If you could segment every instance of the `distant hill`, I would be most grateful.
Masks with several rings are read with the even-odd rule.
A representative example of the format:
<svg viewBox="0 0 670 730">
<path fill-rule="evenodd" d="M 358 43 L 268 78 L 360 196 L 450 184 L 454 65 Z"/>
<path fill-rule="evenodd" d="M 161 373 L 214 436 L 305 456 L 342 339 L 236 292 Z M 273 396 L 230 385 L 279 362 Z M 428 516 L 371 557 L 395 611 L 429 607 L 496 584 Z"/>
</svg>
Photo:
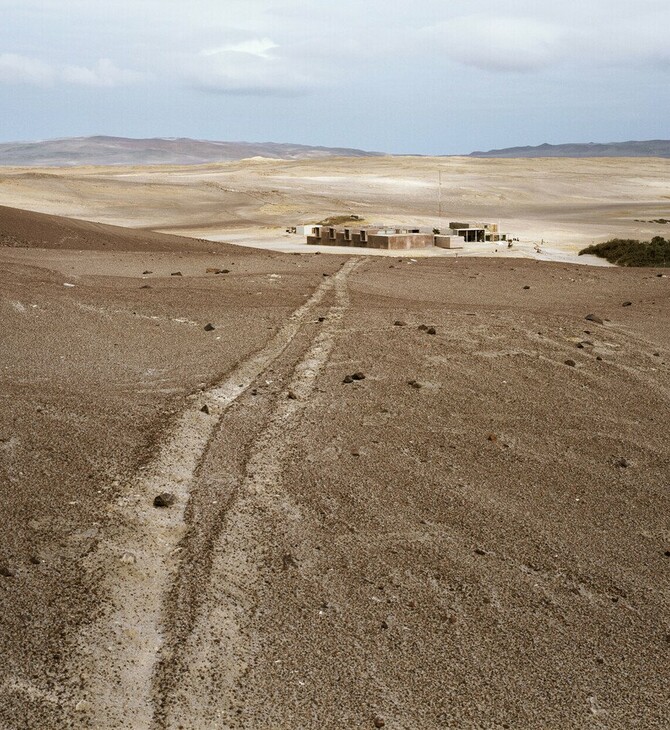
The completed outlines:
<svg viewBox="0 0 670 730">
<path fill-rule="evenodd" d="M 197 140 L 186 138 L 164 138 L 136 139 L 102 136 L 58 139 L 44 141 L 0 144 L 0 166 L 23 166 L 56 167 L 82 165 L 110 165 L 201 164 L 230 161 L 254 157 L 281 159 L 297 159 L 330 157 L 335 156 L 360 157 L 382 154 L 355 149 L 321 147 L 295 144 L 232 142 Z"/>
<path fill-rule="evenodd" d="M 631 141 L 616 143 L 580 143 L 553 145 L 547 143 L 537 146 L 527 146 L 493 150 L 485 152 L 477 151 L 470 154 L 471 157 L 490 158 L 530 158 L 553 157 L 576 158 L 603 157 L 657 157 L 670 158 L 670 140 L 652 140 L 650 141 Z"/>
</svg>

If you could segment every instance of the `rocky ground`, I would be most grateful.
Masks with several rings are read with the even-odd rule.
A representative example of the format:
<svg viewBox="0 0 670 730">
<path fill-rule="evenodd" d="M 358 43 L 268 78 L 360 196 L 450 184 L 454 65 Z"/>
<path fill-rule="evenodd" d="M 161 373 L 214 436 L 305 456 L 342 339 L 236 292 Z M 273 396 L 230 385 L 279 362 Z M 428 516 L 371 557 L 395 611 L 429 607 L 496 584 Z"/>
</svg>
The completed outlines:
<svg viewBox="0 0 670 730">
<path fill-rule="evenodd" d="M 3 530 L 0 545 L 0 728 L 666 728 L 668 713 L 667 660 L 670 649 L 668 442 L 670 382 L 670 279 L 655 270 L 606 269 L 519 260 L 382 258 L 281 254 L 67 221 L 0 209 L 0 485 Z"/>
</svg>

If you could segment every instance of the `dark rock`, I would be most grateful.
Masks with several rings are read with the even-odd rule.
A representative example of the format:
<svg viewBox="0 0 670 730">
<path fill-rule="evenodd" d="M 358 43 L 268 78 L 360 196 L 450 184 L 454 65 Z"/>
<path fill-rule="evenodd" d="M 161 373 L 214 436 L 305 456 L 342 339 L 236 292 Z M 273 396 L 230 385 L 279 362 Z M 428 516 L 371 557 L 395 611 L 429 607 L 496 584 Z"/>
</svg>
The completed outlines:
<svg viewBox="0 0 670 730">
<path fill-rule="evenodd" d="M 385 727 L 385 723 L 384 719 L 379 716 L 376 716 L 373 721 L 375 728 L 381 728 Z"/>
<path fill-rule="evenodd" d="M 491 433 L 487 436 L 487 440 L 490 442 L 494 443 L 498 440 L 496 435 L 492 433 Z"/>
<path fill-rule="evenodd" d="M 16 577 L 16 571 L 8 566 L 4 565 L 0 567 L 0 576 L 7 577 Z"/>
<path fill-rule="evenodd" d="M 564 362 L 564 364 L 570 367 L 574 367 L 576 366 L 576 362 L 574 360 L 570 359 L 566 359 Z"/>
<path fill-rule="evenodd" d="M 331 275 L 327 273 L 323 273 L 322 276 L 324 277 L 328 277 Z"/>
<path fill-rule="evenodd" d="M 485 550 L 480 548 L 476 548 L 474 551 L 476 555 L 484 556 L 487 554 Z"/>
<path fill-rule="evenodd" d="M 604 324 L 603 319 L 598 316 L 594 314 L 590 314 L 586 315 L 585 320 L 593 322 L 600 325 Z"/>
<path fill-rule="evenodd" d="M 296 400 L 298 399 L 296 394 L 291 390 L 289 390 L 287 396 L 288 399 L 292 400 Z"/>
<path fill-rule="evenodd" d="M 152 271 L 146 270 L 142 272 L 144 276 L 145 275 L 149 275 L 153 273 Z"/>
<path fill-rule="evenodd" d="M 210 410 L 207 404 L 204 404 L 200 410 L 200 411 L 208 415 L 210 414 Z"/>
<path fill-rule="evenodd" d="M 146 284 L 140 287 L 140 289 L 151 289 L 152 287 L 150 285 Z"/>
<path fill-rule="evenodd" d="M 165 492 L 158 495 L 154 498 L 153 503 L 154 507 L 161 508 L 166 508 L 171 506 L 176 503 L 176 498 L 172 493 Z"/>
<path fill-rule="evenodd" d="M 525 290 L 529 290 L 530 288 L 530 286 L 528 285 L 526 285 L 522 288 Z"/>
<path fill-rule="evenodd" d="M 436 328 L 434 327 L 429 327 L 427 330 L 427 334 L 432 335 L 436 335 Z"/>
<path fill-rule="evenodd" d="M 418 326 L 418 330 L 423 331 L 424 331 L 428 330 L 428 326 L 424 324 L 422 324 Z"/>
<path fill-rule="evenodd" d="M 351 375 L 352 379 L 358 381 L 363 380 L 367 377 L 362 372 L 358 371 L 354 373 Z"/>
<path fill-rule="evenodd" d="M 176 271 L 178 272 L 173 272 L 169 275 L 174 276 L 183 276 L 182 272 L 180 271 Z"/>
<path fill-rule="evenodd" d="M 394 326 L 402 327 L 406 326 L 407 323 L 401 320 L 397 320 L 394 322 Z"/>
<path fill-rule="evenodd" d="M 324 322 L 326 318 L 322 316 L 320 317 L 318 317 L 318 322 Z"/>
<path fill-rule="evenodd" d="M 422 386 L 422 384 L 415 380 L 410 380 L 406 382 L 409 384 L 408 385 L 416 389 L 420 389 Z"/>
<path fill-rule="evenodd" d="M 632 306 L 632 302 L 628 301 L 627 301 L 622 304 L 623 307 L 627 307 Z"/>
<path fill-rule="evenodd" d="M 624 457 L 622 457 L 614 461 L 616 467 L 622 468 L 626 468 L 630 466 L 631 465 L 629 461 Z"/>
<path fill-rule="evenodd" d="M 291 566 L 295 568 L 299 566 L 296 559 L 291 553 L 287 553 L 283 555 L 282 560 L 284 570 L 288 570 Z"/>
<path fill-rule="evenodd" d="M 38 556 L 34 555 L 29 558 L 29 562 L 33 565 L 38 565 L 42 564 L 43 560 Z"/>
<path fill-rule="evenodd" d="M 216 271 L 216 274 L 225 274 L 230 273 L 230 270 L 228 269 L 220 269 Z"/>
<path fill-rule="evenodd" d="M 604 359 L 600 356 L 596 356 L 596 360 L 598 361 L 602 361 Z"/>
<path fill-rule="evenodd" d="M 206 326 L 205 324 L 204 330 L 208 332 L 215 330 L 215 326 L 213 324 L 209 323 Z"/>
<path fill-rule="evenodd" d="M 346 384 L 353 383 L 354 381 L 353 377 L 350 375 L 346 375 L 343 380 L 342 382 Z"/>
<path fill-rule="evenodd" d="M 666 550 L 664 554 L 666 558 L 667 557 L 670 557 L 670 550 Z"/>
</svg>

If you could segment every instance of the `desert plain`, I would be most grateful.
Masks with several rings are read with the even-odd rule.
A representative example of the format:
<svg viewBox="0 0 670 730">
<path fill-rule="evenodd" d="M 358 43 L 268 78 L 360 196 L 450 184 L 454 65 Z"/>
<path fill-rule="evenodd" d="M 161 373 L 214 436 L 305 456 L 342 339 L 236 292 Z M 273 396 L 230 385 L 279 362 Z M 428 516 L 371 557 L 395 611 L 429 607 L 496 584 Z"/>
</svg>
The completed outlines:
<svg viewBox="0 0 670 730">
<path fill-rule="evenodd" d="M 0 180 L 0 727 L 101 729 L 318 728 L 464 729 L 667 728 L 670 724 L 670 446 L 670 280 L 667 269 L 621 269 L 576 254 L 583 246 L 616 236 L 647 239 L 670 228 L 653 220 L 670 218 L 670 160 L 498 160 L 454 158 L 365 158 L 285 161 L 256 159 L 195 167 L 3 169 Z M 518 240 L 512 248 L 479 243 L 459 251 L 384 252 L 307 246 L 286 227 L 352 213 L 372 223 L 442 225 L 449 220 L 497 222 Z"/>
</svg>

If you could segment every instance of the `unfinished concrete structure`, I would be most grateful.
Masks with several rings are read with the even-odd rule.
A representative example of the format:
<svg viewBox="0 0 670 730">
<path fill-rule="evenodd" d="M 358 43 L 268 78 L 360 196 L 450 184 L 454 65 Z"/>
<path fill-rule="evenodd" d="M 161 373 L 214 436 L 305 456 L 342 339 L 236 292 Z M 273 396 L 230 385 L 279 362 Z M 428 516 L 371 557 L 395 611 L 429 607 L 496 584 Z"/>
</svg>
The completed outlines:
<svg viewBox="0 0 670 730">
<path fill-rule="evenodd" d="M 307 244 L 314 244 L 361 247 L 394 250 L 402 250 L 433 247 L 434 243 L 434 234 L 430 232 L 423 232 L 418 228 L 346 227 L 342 228 L 331 226 L 313 226 L 311 234 L 307 234 Z"/>
<path fill-rule="evenodd" d="M 302 226 L 296 229 L 305 232 L 308 244 L 359 247 L 393 250 L 405 250 L 430 248 L 435 246 L 447 249 L 456 249 L 463 248 L 463 242 L 480 242 L 506 240 L 506 235 L 498 233 L 498 225 L 476 225 L 453 223 L 446 229 L 433 229 L 401 227 L 344 227 L 321 225 Z"/>
</svg>

